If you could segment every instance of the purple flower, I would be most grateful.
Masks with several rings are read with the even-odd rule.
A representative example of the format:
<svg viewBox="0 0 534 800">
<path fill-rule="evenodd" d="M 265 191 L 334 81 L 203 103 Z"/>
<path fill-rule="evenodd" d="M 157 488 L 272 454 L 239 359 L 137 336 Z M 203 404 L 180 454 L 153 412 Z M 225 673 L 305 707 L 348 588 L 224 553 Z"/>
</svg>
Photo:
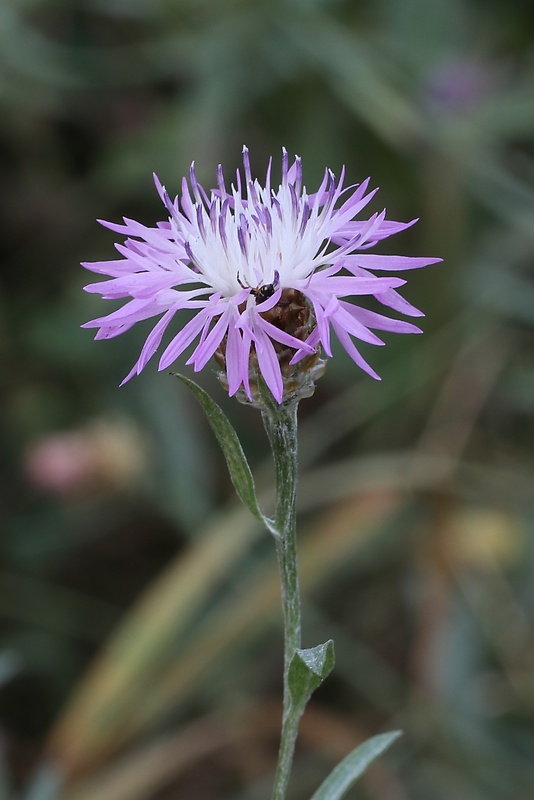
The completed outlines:
<svg viewBox="0 0 534 800">
<path fill-rule="evenodd" d="M 83 264 L 88 270 L 109 276 L 109 280 L 88 285 L 85 291 L 100 293 L 106 299 L 129 299 L 122 307 L 83 326 L 99 328 L 95 339 L 114 338 L 142 320 L 162 315 L 146 339 L 139 358 L 124 382 L 140 372 L 157 350 L 170 323 L 177 317 L 179 328 L 160 356 L 159 370 L 169 368 L 191 344 L 196 343 L 188 362 L 199 372 L 214 355 L 224 367 L 230 396 L 241 390 L 251 399 L 250 374 L 253 362 L 278 402 L 283 401 L 285 377 L 300 363 L 322 350 L 331 357 L 331 336 L 333 332 L 356 364 L 377 380 L 378 376 L 356 348 L 353 338 L 376 345 L 385 344 L 372 329 L 404 333 L 421 333 L 417 326 L 361 307 L 347 299 L 371 294 L 382 305 L 412 317 L 423 315 L 396 292 L 405 281 L 397 277 L 376 277 L 373 271 L 399 271 L 426 266 L 442 259 L 370 254 L 368 250 L 377 242 L 414 224 L 386 220 L 385 211 L 360 220 L 356 219 L 377 191 L 368 191 L 368 182 L 343 188 L 344 169 L 338 181 L 329 169 L 315 194 L 308 194 L 303 184 L 300 157 L 289 167 L 287 151 L 283 150 L 281 184 L 272 189 L 270 161 L 264 187 L 251 176 L 248 149 L 243 148 L 244 182 L 238 170 L 235 184 L 227 189 L 220 165 L 218 169 L 218 188 L 208 194 L 197 181 L 193 164 L 188 182 L 183 178 L 181 195 L 173 200 L 155 176 L 156 186 L 169 218 L 150 228 L 126 217 L 123 224 L 101 223 L 127 239 L 116 247 L 122 259 Z M 182 321 L 178 312 L 192 311 Z"/>
</svg>

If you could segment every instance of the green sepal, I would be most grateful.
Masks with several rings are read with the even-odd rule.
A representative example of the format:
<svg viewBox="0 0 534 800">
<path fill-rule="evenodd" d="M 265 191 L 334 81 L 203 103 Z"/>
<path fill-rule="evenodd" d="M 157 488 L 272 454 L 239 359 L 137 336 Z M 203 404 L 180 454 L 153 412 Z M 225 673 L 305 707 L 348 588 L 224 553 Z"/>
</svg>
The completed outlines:
<svg viewBox="0 0 534 800">
<path fill-rule="evenodd" d="M 379 756 L 401 735 L 402 731 L 393 731 L 372 737 L 360 745 L 347 756 L 338 764 L 309 800 L 340 800 L 374 760 Z"/>
<path fill-rule="evenodd" d="M 288 676 L 288 684 L 293 707 L 303 709 L 314 691 L 330 673 L 334 666 L 334 643 L 331 639 L 324 643 L 312 648 L 296 650 L 290 662 Z"/>
<path fill-rule="evenodd" d="M 229 471 L 232 482 L 239 497 L 255 517 L 263 523 L 269 530 L 273 531 L 272 521 L 262 514 L 256 497 L 253 476 L 235 430 L 221 408 L 200 386 L 190 379 L 179 373 L 170 373 L 180 379 L 193 393 L 202 407 L 222 449 Z"/>
</svg>

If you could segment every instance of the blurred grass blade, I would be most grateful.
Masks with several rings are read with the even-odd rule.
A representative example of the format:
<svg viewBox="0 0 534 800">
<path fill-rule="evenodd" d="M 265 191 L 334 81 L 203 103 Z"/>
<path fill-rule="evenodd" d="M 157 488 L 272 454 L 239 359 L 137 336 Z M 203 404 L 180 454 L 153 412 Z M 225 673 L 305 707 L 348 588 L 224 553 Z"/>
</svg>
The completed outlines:
<svg viewBox="0 0 534 800">
<path fill-rule="evenodd" d="M 178 373 L 171 373 L 181 380 L 193 392 L 206 414 L 208 421 L 218 440 L 226 460 L 232 482 L 239 497 L 255 517 L 271 529 L 270 521 L 265 518 L 260 509 L 256 497 L 253 477 L 245 455 L 236 432 L 226 416 L 218 405 L 203 389 L 190 379 Z"/>
<path fill-rule="evenodd" d="M 176 648 L 223 577 L 232 574 L 258 533 L 256 525 L 244 507 L 238 505 L 217 518 L 198 535 L 186 553 L 180 553 L 159 578 L 140 599 L 136 607 L 125 619 L 79 685 L 68 705 L 51 732 L 49 749 L 68 774 L 86 771 L 88 764 L 94 765 L 107 752 L 116 748 L 123 728 L 129 728 L 132 713 L 138 708 L 141 698 L 146 699 L 158 684 L 154 679 L 175 657 Z"/>
<path fill-rule="evenodd" d="M 334 20 L 331 16 L 315 10 L 305 16 L 284 18 L 282 35 L 290 41 L 295 49 L 314 69 L 319 71 L 333 95 L 337 96 L 350 112 L 368 123 L 379 136 L 396 148 L 400 142 L 412 141 L 414 137 L 424 132 L 423 122 L 415 105 L 396 87 L 393 72 L 384 68 L 384 60 L 376 58 L 376 50 L 369 46 L 357 32 Z"/>
<path fill-rule="evenodd" d="M 238 587 L 239 603 L 234 593 L 219 602 L 195 628 L 195 636 L 180 656 L 160 677 L 149 693 L 139 699 L 127 722 L 130 733 L 144 731 L 166 715 L 169 709 L 178 707 L 197 692 L 204 682 L 211 680 L 215 670 L 230 659 L 253 637 L 257 637 L 260 627 L 279 615 L 280 591 L 278 574 L 274 563 L 260 560 L 255 569 L 251 570 Z M 381 496 L 378 501 L 374 497 L 369 503 L 358 499 L 336 508 L 311 529 L 302 532 L 306 544 L 299 555 L 303 588 L 316 586 L 340 564 L 353 557 L 399 510 L 400 499 Z"/>
<path fill-rule="evenodd" d="M 162 788 L 170 785 L 174 779 L 203 759 L 213 757 L 229 742 L 233 744 L 250 738 L 251 732 L 248 727 L 241 725 L 224 726 L 216 717 L 206 716 L 189 724 L 176 732 L 164 735 L 139 747 L 130 749 L 120 758 L 109 764 L 105 768 L 90 775 L 87 782 L 68 790 L 62 800 L 146 800 L 155 796 Z"/>
<path fill-rule="evenodd" d="M 63 779 L 59 771 L 52 764 L 44 764 L 38 771 L 27 792 L 24 796 L 24 800 L 59 800 L 62 793 Z"/>
<path fill-rule="evenodd" d="M 379 756 L 402 734 L 399 730 L 375 736 L 360 745 L 338 764 L 313 795 L 311 800 L 340 800 L 374 760 Z"/>
<path fill-rule="evenodd" d="M 204 602 L 224 575 L 231 575 L 258 532 L 251 529 L 252 518 L 244 507 L 239 506 L 219 518 L 194 541 L 188 553 L 182 554 L 154 584 L 128 616 L 81 684 L 51 733 L 47 748 L 69 777 L 97 770 L 109 754 L 167 718 L 171 709 L 178 709 L 208 681 L 279 613 L 279 582 L 274 563 L 262 559 L 237 586 L 239 602 L 233 592 L 200 617 Z M 313 586 L 360 550 L 398 512 L 404 501 L 394 493 L 354 498 L 354 485 L 345 488 L 350 500 L 333 508 L 305 537 L 306 544 L 301 553 L 301 571 L 304 585 Z M 194 633 L 184 646 L 188 629 Z M 313 491 L 313 500 L 317 503 L 318 495 Z"/>
</svg>

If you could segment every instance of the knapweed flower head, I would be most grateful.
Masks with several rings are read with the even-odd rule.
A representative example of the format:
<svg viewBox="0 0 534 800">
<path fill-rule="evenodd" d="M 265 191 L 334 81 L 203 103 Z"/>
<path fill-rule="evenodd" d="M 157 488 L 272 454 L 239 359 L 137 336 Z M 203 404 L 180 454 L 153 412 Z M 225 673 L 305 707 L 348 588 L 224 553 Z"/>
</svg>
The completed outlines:
<svg viewBox="0 0 534 800">
<path fill-rule="evenodd" d="M 402 333 L 420 333 L 415 325 L 360 306 L 354 299 L 371 296 L 388 309 L 413 317 L 423 316 L 396 291 L 406 282 L 390 273 L 426 266 L 442 259 L 373 254 L 368 252 L 376 243 L 411 226 L 416 220 L 404 224 L 386 219 L 386 211 L 359 218 L 377 190 L 368 191 L 369 180 L 344 188 L 345 170 L 338 178 L 328 169 L 317 191 L 309 194 L 303 184 L 301 159 L 297 157 L 290 166 L 287 152 L 283 149 L 281 179 L 278 187 L 272 187 L 270 160 L 264 186 L 252 177 L 248 149 L 243 148 L 244 178 L 238 170 L 235 183 L 228 188 L 220 165 L 217 174 L 217 187 L 208 194 L 197 180 L 193 163 L 188 180 L 182 179 L 181 194 L 173 199 L 155 176 L 156 186 L 168 216 L 153 228 L 124 217 L 124 224 L 101 223 L 127 239 L 116 246 L 121 259 L 82 264 L 90 270 L 109 276 L 110 280 L 87 285 L 85 291 L 100 293 L 106 299 L 129 299 L 122 307 L 83 326 L 99 328 L 95 339 L 107 339 L 123 333 L 140 321 L 161 316 L 147 338 L 137 362 L 122 383 L 141 372 L 158 349 L 169 325 L 176 331 L 159 358 L 159 370 L 168 369 L 189 346 L 195 345 L 187 363 L 200 372 L 214 356 L 223 369 L 224 383 L 230 395 L 240 394 L 252 402 L 260 374 L 278 404 L 306 380 L 306 375 L 315 377 L 321 366 L 323 353 L 332 357 L 331 339 L 334 334 L 356 364 L 375 379 L 379 377 L 359 352 L 354 340 L 377 345 L 385 344 L 374 331 L 381 330 Z"/>
</svg>

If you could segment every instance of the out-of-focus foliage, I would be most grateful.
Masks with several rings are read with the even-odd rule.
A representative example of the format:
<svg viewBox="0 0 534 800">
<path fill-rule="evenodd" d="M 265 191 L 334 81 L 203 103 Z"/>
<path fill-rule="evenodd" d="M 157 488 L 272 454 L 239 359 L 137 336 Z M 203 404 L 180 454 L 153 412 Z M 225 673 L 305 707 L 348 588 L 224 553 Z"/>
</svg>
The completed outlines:
<svg viewBox="0 0 534 800">
<path fill-rule="evenodd" d="M 388 251 L 444 257 L 447 263 L 409 276 L 406 295 L 427 313 L 424 337 L 397 337 L 366 354 L 384 379 L 376 385 L 337 352 L 313 399 L 301 404 L 300 537 L 306 644 L 334 637 L 338 666 L 306 711 L 292 789 L 293 800 L 310 797 L 333 765 L 362 739 L 383 729 L 404 728 L 405 736 L 346 797 L 363 800 L 528 800 L 534 793 L 534 549 L 533 545 L 534 411 L 534 8 L 531 3 L 466 0 L 228 0 L 73 0 L 2 2 L 0 6 L 0 154 L 3 272 L 0 300 L 1 421 L 0 710 L 0 795 L 35 800 L 159 800 L 175 798 L 256 800 L 268 796 L 279 730 L 281 653 L 279 597 L 272 544 L 246 509 L 237 508 L 219 451 L 195 403 L 180 383 L 151 368 L 119 391 L 118 384 L 137 357 L 145 330 L 134 330 L 114 341 L 96 343 L 78 325 L 102 312 L 101 301 L 83 294 L 80 261 L 111 257 L 113 237 L 93 221 L 131 216 L 152 224 L 163 216 L 150 176 L 155 170 L 173 193 L 194 158 L 203 184 L 212 185 L 218 161 L 230 175 L 247 143 L 258 173 L 283 146 L 302 157 L 310 191 L 328 166 L 338 173 L 343 163 L 354 183 L 370 174 L 392 219 L 422 219 Z M 212 375 L 201 380 L 231 416 L 257 473 L 267 509 L 271 498 L 267 449 L 256 412 L 227 401 Z"/>
</svg>

